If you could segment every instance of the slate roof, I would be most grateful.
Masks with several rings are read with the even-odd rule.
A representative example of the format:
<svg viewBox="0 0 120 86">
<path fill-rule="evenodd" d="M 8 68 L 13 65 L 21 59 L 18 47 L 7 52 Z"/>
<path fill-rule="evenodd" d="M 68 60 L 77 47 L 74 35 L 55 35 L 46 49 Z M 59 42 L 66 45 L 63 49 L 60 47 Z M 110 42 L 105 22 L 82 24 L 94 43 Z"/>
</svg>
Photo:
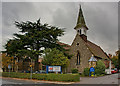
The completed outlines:
<svg viewBox="0 0 120 86">
<path fill-rule="evenodd" d="M 101 47 L 87 40 L 86 44 L 91 52 L 92 52 L 93 55 L 100 58 L 104 59 L 109 60 L 109 58 L 105 52 L 101 49 Z"/>
<path fill-rule="evenodd" d="M 60 45 L 64 47 L 63 48 L 67 50 L 70 49 L 71 46 L 67 44 L 60 42 L 56 42 Z"/>
</svg>

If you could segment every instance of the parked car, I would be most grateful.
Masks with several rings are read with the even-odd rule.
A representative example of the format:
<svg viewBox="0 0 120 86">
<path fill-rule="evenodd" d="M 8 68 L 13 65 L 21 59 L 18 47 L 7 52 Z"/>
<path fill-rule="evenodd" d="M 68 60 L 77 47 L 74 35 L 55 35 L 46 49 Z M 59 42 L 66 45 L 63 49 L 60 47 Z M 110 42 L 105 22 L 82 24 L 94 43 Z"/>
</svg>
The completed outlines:
<svg viewBox="0 0 120 86">
<path fill-rule="evenodd" d="M 111 74 L 111 73 L 110 69 L 105 69 L 106 74 Z"/>
<path fill-rule="evenodd" d="M 33 72 L 37 74 L 42 73 L 46 73 L 46 71 L 44 70 L 40 70 L 35 72 Z"/>
<path fill-rule="evenodd" d="M 42 73 L 46 73 L 46 71 L 45 70 L 41 70 L 38 72 Z"/>
<path fill-rule="evenodd" d="M 118 72 L 117 68 L 113 68 L 115 69 L 111 69 L 111 73 L 113 74 Z"/>
<path fill-rule="evenodd" d="M 24 70 L 19 72 L 23 73 L 30 73 L 30 71 L 26 70 Z"/>
</svg>

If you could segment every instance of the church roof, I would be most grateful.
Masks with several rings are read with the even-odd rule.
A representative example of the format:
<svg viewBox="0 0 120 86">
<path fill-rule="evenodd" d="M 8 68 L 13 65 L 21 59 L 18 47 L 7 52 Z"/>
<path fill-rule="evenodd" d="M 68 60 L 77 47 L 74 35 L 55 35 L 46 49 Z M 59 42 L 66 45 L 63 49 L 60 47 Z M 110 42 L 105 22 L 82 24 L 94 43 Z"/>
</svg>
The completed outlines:
<svg viewBox="0 0 120 86">
<path fill-rule="evenodd" d="M 89 49 L 94 56 L 102 59 L 109 60 L 109 58 L 107 54 L 101 49 L 101 47 L 95 44 L 88 40 L 87 40 L 86 44 Z M 57 43 L 60 44 L 62 47 L 63 45 L 63 48 L 67 50 L 68 48 L 69 50 L 71 46 L 67 44 L 60 42 Z"/>
<path fill-rule="evenodd" d="M 81 28 L 82 27 L 86 27 L 87 31 L 88 29 L 86 25 L 85 21 L 82 10 L 81 6 L 80 4 L 79 12 L 78 16 L 77 23 L 74 29 Z"/>
<path fill-rule="evenodd" d="M 80 37 L 84 40 L 86 45 L 92 54 L 97 58 L 108 60 L 109 60 L 109 58 L 105 52 L 101 49 L 101 47 L 87 40 L 87 36 L 83 35 L 80 35 Z M 88 30 L 88 29 L 85 22 L 83 14 L 81 7 L 80 5 L 79 11 L 77 23 L 75 28 L 73 29 L 75 29 L 79 28 L 84 27 Z M 62 48 L 66 49 L 70 49 L 71 46 L 67 44 L 59 42 L 58 44 L 63 45 L 65 46 Z"/>
<path fill-rule="evenodd" d="M 60 45 L 64 47 L 63 48 L 67 50 L 70 49 L 71 46 L 67 44 L 60 42 L 56 42 Z"/>
<path fill-rule="evenodd" d="M 100 58 L 108 60 L 109 59 L 107 55 L 101 48 L 101 47 L 87 40 L 86 44 L 91 52 L 92 52 L 93 55 Z"/>
<path fill-rule="evenodd" d="M 80 27 L 85 27 L 88 31 L 88 27 L 84 24 L 77 24 L 74 29 L 76 29 Z"/>
</svg>

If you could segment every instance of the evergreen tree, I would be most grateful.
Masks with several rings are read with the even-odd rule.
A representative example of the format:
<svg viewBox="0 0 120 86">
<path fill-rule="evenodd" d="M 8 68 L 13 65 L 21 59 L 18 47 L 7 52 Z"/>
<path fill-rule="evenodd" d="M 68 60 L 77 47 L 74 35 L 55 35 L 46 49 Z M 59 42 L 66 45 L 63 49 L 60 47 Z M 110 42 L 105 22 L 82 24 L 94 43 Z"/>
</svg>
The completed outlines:
<svg viewBox="0 0 120 86">
<path fill-rule="evenodd" d="M 40 48 L 56 48 L 61 50 L 65 50 L 56 42 L 60 41 L 58 39 L 58 37 L 62 36 L 64 32 L 63 29 L 57 27 L 51 26 L 50 26 L 47 24 L 42 24 L 40 23 L 40 19 L 38 19 L 37 22 L 29 22 L 31 21 L 23 22 L 15 22 L 16 27 L 20 30 L 19 32 L 21 33 L 16 33 L 14 34 L 14 38 L 9 40 L 5 46 L 6 51 L 9 55 L 14 56 L 23 57 L 25 56 L 30 57 L 35 60 L 35 70 L 39 69 L 38 68 L 38 60 L 39 56 L 43 53 L 43 50 Z"/>
</svg>

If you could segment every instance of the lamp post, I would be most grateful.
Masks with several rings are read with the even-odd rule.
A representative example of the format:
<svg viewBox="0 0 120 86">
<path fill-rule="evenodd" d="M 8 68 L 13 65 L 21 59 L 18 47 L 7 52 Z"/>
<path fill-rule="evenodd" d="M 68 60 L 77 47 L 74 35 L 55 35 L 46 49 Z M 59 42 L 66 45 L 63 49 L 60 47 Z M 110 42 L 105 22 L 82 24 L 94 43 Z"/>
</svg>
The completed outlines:
<svg viewBox="0 0 120 86">
<path fill-rule="evenodd" d="M 31 69 L 30 79 L 32 79 L 32 60 L 29 56 L 29 58 L 31 61 L 30 67 Z"/>
</svg>

